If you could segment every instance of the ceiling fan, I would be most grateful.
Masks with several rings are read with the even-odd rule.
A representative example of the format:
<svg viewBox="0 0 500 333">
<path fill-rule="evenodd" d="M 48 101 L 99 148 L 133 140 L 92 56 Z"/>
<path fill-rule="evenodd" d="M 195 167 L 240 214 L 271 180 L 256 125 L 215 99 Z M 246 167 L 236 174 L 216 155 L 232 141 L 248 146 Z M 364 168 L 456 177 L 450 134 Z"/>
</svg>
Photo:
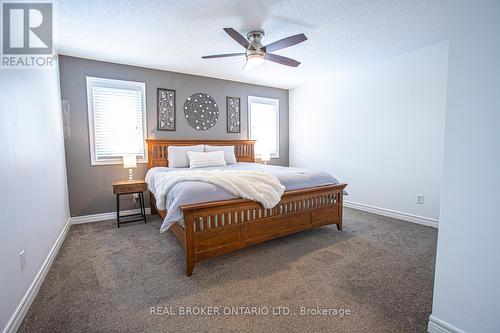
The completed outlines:
<svg viewBox="0 0 500 333">
<path fill-rule="evenodd" d="M 296 67 L 300 65 L 300 62 L 290 58 L 270 53 L 271 52 L 293 46 L 307 40 L 307 37 L 303 34 L 299 34 L 287 37 L 264 46 L 261 44 L 265 34 L 263 30 L 255 30 L 248 33 L 246 38 L 234 29 L 232 28 L 224 28 L 223 30 L 232 38 L 242 46 L 245 48 L 246 52 L 202 56 L 203 59 L 221 58 L 239 56 L 246 56 L 246 62 L 243 70 L 248 70 L 262 63 L 266 60 L 272 61 L 284 65 L 292 67 Z"/>
</svg>

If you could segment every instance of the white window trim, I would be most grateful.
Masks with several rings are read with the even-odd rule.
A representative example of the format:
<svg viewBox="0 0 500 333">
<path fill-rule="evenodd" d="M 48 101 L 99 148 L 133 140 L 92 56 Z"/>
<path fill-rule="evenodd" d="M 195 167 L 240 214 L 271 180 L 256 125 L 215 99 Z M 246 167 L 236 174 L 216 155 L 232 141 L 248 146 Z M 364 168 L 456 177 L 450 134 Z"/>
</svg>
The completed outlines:
<svg viewBox="0 0 500 333">
<path fill-rule="evenodd" d="M 146 103 L 145 82 L 128 81 L 102 78 L 86 76 L 87 97 L 88 111 L 89 142 L 90 148 L 91 165 L 106 165 L 121 164 L 124 162 L 119 158 L 112 159 L 96 160 L 95 154 L 94 117 L 92 87 L 93 83 L 98 83 L 101 85 L 108 85 L 115 88 L 121 86 L 125 88 L 135 87 L 135 88 L 139 87 L 142 95 L 142 111 L 143 129 L 144 151 L 144 157 L 137 160 L 137 163 L 148 163 L 148 151 L 146 143 L 147 135 Z"/>
<path fill-rule="evenodd" d="M 280 146 L 280 116 L 279 99 L 251 96 L 249 94 L 248 99 L 248 126 L 249 138 L 252 138 L 251 127 L 252 122 L 251 115 L 252 114 L 251 109 L 251 103 L 256 102 L 254 103 L 268 104 L 276 107 L 277 112 L 276 113 L 276 145 L 277 143 L 276 150 L 278 152 L 270 154 L 270 158 L 279 158 Z M 260 158 L 260 154 L 254 155 L 258 158 Z"/>
</svg>

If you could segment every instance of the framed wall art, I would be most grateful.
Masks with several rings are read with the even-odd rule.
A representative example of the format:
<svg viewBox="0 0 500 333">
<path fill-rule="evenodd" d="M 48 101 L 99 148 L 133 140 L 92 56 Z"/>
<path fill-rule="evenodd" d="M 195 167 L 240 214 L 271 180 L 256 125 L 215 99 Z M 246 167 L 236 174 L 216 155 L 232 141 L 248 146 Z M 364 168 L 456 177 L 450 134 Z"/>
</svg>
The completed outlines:
<svg viewBox="0 0 500 333">
<path fill-rule="evenodd" d="M 227 124 L 227 133 L 240 133 L 241 129 L 241 116 L 240 97 L 231 97 L 227 96 L 226 99 Z"/>
<path fill-rule="evenodd" d="M 158 130 L 165 131 L 176 131 L 176 111 L 175 90 L 161 88 L 157 88 L 157 113 L 158 125 L 157 123 Z"/>
</svg>

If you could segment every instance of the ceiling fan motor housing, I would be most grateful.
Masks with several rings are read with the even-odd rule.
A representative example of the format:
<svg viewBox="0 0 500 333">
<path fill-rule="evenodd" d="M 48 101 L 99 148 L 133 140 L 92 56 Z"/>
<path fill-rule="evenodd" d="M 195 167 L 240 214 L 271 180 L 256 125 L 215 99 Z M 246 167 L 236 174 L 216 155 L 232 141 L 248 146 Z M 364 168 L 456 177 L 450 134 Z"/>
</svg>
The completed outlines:
<svg viewBox="0 0 500 333">
<path fill-rule="evenodd" d="M 263 45 L 262 46 L 262 41 L 265 35 L 264 31 L 262 30 L 254 30 L 247 33 L 247 38 L 253 48 L 254 49 L 250 48 L 246 51 L 247 56 L 250 55 L 257 54 L 261 55 L 265 55 L 265 53 L 262 49 Z"/>
</svg>

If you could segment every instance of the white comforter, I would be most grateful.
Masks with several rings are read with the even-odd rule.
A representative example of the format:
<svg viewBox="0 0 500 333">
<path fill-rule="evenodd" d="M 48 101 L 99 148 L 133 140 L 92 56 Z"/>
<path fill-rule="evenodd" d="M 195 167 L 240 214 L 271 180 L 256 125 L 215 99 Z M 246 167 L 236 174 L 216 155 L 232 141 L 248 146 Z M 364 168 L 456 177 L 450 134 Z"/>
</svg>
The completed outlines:
<svg viewBox="0 0 500 333">
<path fill-rule="evenodd" d="M 268 172 L 259 171 L 229 170 L 192 170 L 188 171 L 182 171 L 165 173 L 156 185 L 157 208 L 166 209 L 166 196 L 173 186 L 182 181 L 199 181 L 212 184 L 222 188 L 235 196 L 259 202 L 266 208 L 272 208 L 278 204 L 285 189 L 276 176 Z"/>
</svg>

